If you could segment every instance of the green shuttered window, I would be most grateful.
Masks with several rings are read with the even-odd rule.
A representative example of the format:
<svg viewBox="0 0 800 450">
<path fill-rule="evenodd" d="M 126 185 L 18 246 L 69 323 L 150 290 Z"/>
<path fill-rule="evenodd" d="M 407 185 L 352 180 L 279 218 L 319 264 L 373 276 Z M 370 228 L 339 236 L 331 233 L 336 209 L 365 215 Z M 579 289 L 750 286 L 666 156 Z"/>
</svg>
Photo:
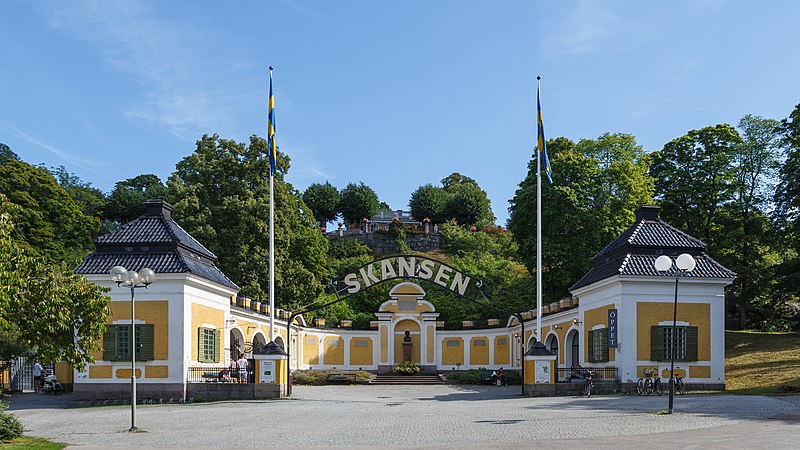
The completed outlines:
<svg viewBox="0 0 800 450">
<path fill-rule="evenodd" d="M 599 329 L 590 331 L 588 336 L 589 344 L 589 362 L 605 362 L 609 361 L 608 332 L 608 328 Z"/>
<path fill-rule="evenodd" d="M 674 329 L 675 346 L 674 353 L 674 359 L 677 361 L 696 361 L 698 356 L 698 328 L 691 326 L 679 326 Z M 673 332 L 673 327 L 669 326 L 651 326 L 651 360 L 656 361 L 666 361 L 671 360 L 673 350 L 672 346 Z"/>
<path fill-rule="evenodd" d="M 220 334 L 219 330 L 202 327 L 198 329 L 198 360 L 201 362 L 220 362 Z"/>
<path fill-rule="evenodd" d="M 106 361 L 119 361 L 130 360 L 131 344 L 131 325 L 127 324 L 120 324 L 116 325 L 108 325 L 103 337 L 103 359 Z M 136 351 L 136 360 L 145 361 L 154 359 L 154 324 L 137 324 L 135 329 Z"/>
</svg>

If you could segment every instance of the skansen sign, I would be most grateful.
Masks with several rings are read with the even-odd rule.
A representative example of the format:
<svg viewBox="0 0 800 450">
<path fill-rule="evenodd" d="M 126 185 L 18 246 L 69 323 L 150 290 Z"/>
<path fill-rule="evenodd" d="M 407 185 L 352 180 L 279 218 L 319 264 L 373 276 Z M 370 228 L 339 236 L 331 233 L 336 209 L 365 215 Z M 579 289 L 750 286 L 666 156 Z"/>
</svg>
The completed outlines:
<svg viewBox="0 0 800 450">
<path fill-rule="evenodd" d="M 482 286 L 480 280 L 475 280 L 454 268 L 439 261 L 424 257 L 403 255 L 376 260 L 346 275 L 341 279 L 333 283 L 338 295 L 344 293 L 351 295 L 355 294 L 366 288 L 389 280 L 401 278 L 413 278 L 431 281 L 464 297 L 471 282 L 478 287 Z"/>
</svg>

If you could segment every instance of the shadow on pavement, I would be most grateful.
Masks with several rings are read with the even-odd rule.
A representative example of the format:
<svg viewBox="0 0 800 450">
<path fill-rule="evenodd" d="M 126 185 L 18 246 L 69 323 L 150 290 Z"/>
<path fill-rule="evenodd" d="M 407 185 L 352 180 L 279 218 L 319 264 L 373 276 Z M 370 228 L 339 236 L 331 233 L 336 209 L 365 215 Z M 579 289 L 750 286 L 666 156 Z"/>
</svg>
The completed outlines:
<svg viewBox="0 0 800 450">
<path fill-rule="evenodd" d="M 33 409 L 60 409 L 65 407 L 65 404 L 72 401 L 73 397 L 72 393 L 66 393 L 59 395 L 47 395 L 40 393 L 27 392 L 23 393 L 14 393 L 4 399 L 9 403 L 9 411 Z"/>
</svg>

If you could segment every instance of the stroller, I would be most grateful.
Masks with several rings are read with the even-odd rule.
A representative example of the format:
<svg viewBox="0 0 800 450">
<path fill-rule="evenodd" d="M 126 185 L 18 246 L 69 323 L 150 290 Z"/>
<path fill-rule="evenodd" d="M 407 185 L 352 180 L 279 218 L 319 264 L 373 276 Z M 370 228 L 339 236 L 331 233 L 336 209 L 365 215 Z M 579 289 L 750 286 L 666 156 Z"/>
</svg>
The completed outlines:
<svg viewBox="0 0 800 450">
<path fill-rule="evenodd" d="M 62 384 L 58 382 L 54 374 L 51 374 L 43 376 L 42 381 L 43 383 L 42 392 L 47 395 L 47 394 L 58 395 L 63 394 L 64 390 Z"/>
</svg>

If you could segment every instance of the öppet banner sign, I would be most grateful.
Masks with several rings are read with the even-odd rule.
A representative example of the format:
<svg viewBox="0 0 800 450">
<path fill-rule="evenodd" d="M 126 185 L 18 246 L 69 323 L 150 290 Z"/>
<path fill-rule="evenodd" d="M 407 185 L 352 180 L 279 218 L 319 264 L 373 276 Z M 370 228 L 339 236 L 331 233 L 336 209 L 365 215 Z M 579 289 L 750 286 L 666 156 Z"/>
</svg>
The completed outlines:
<svg viewBox="0 0 800 450">
<path fill-rule="evenodd" d="M 617 309 L 608 309 L 608 348 L 617 348 L 618 340 L 618 316 Z"/>
</svg>

